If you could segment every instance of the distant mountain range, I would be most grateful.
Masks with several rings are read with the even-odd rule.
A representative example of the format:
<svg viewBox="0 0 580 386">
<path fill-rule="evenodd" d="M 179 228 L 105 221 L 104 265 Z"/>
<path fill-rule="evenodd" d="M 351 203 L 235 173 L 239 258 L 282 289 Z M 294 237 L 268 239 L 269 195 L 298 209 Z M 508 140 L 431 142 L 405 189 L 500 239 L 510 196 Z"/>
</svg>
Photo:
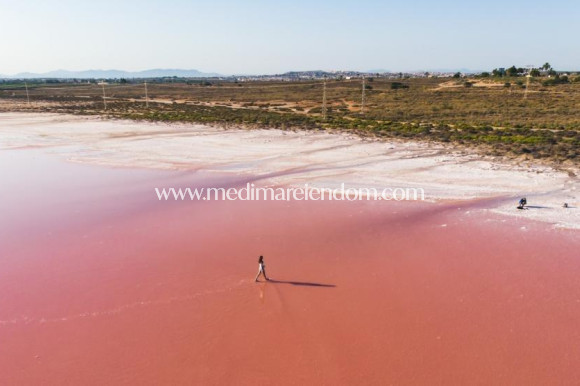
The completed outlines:
<svg viewBox="0 0 580 386">
<path fill-rule="evenodd" d="M 26 79 L 41 78 L 62 78 L 97 79 L 128 78 L 148 78 L 171 77 L 198 78 L 215 77 L 220 75 L 216 73 L 206 73 L 196 70 L 168 69 L 149 69 L 151 70 L 138 71 L 134 72 L 118 70 L 93 70 L 77 71 L 59 70 L 42 73 L 34 73 L 26 72 L 13 75 L 0 75 L 0 78 Z"/>
</svg>

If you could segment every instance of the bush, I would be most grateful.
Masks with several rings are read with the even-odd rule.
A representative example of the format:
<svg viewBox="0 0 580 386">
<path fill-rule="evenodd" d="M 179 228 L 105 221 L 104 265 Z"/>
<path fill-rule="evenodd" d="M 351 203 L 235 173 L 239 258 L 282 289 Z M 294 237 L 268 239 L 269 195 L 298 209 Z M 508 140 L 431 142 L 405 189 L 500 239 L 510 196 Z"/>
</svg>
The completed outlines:
<svg viewBox="0 0 580 386">
<path fill-rule="evenodd" d="M 554 78 L 548 79 L 543 81 L 542 84 L 544 86 L 552 86 L 560 84 L 564 84 L 569 83 L 569 80 L 567 76 L 563 76 L 561 77 L 558 75 L 557 74 Z"/>
<path fill-rule="evenodd" d="M 403 83 L 399 82 L 392 82 L 390 86 L 391 89 L 405 89 L 409 88 L 409 86 Z"/>
</svg>

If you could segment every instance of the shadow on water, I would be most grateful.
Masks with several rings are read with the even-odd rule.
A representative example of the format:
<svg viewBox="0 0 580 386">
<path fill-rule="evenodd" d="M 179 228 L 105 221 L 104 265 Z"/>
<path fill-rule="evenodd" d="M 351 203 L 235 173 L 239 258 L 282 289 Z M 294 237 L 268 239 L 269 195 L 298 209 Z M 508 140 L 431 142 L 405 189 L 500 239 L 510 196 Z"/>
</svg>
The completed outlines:
<svg viewBox="0 0 580 386">
<path fill-rule="evenodd" d="M 331 284 L 326 284 L 309 282 L 289 281 L 279 280 L 273 279 L 269 279 L 268 281 L 269 283 L 282 284 L 288 284 L 298 286 L 320 287 L 334 288 L 337 285 Z"/>
</svg>

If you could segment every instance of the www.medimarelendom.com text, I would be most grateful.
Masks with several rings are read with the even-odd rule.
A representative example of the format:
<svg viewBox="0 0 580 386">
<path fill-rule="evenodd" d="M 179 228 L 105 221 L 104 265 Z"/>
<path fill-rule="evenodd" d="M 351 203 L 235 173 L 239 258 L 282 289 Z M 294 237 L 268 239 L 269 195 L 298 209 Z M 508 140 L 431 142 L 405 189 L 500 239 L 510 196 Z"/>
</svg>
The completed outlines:
<svg viewBox="0 0 580 386">
<path fill-rule="evenodd" d="M 247 183 L 243 188 L 231 187 L 227 188 L 219 187 L 181 188 L 155 188 L 155 192 L 159 201 L 182 201 L 186 200 L 195 201 L 257 201 L 261 200 L 280 201 L 306 201 L 335 200 L 340 201 L 373 200 L 401 201 L 408 200 L 425 200 L 425 193 L 423 188 L 403 187 L 394 188 L 390 187 L 381 188 L 369 187 L 346 187 L 343 182 L 338 188 L 317 187 L 306 184 L 302 187 L 257 187 L 252 183 Z"/>
</svg>

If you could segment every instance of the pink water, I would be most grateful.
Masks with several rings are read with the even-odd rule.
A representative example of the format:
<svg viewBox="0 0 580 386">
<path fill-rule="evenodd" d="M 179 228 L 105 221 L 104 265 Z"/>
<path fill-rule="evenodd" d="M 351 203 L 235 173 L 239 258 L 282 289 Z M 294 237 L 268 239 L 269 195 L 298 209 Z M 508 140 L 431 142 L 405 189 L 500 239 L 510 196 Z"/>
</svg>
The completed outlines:
<svg viewBox="0 0 580 386">
<path fill-rule="evenodd" d="M 370 202 L 158 202 L 153 186 L 235 185 L 244 182 L 239 176 L 208 176 L 200 173 L 115 169 L 67 163 L 38 151 L 0 151 L 0 216 L 0 384 L 333 384 L 575 384 L 580 377 L 580 278 L 579 233 L 553 229 L 548 225 L 501 218 L 477 210 L 487 202 L 437 204 Z M 268 272 L 277 282 L 253 283 L 258 255 L 264 254 Z"/>
</svg>

